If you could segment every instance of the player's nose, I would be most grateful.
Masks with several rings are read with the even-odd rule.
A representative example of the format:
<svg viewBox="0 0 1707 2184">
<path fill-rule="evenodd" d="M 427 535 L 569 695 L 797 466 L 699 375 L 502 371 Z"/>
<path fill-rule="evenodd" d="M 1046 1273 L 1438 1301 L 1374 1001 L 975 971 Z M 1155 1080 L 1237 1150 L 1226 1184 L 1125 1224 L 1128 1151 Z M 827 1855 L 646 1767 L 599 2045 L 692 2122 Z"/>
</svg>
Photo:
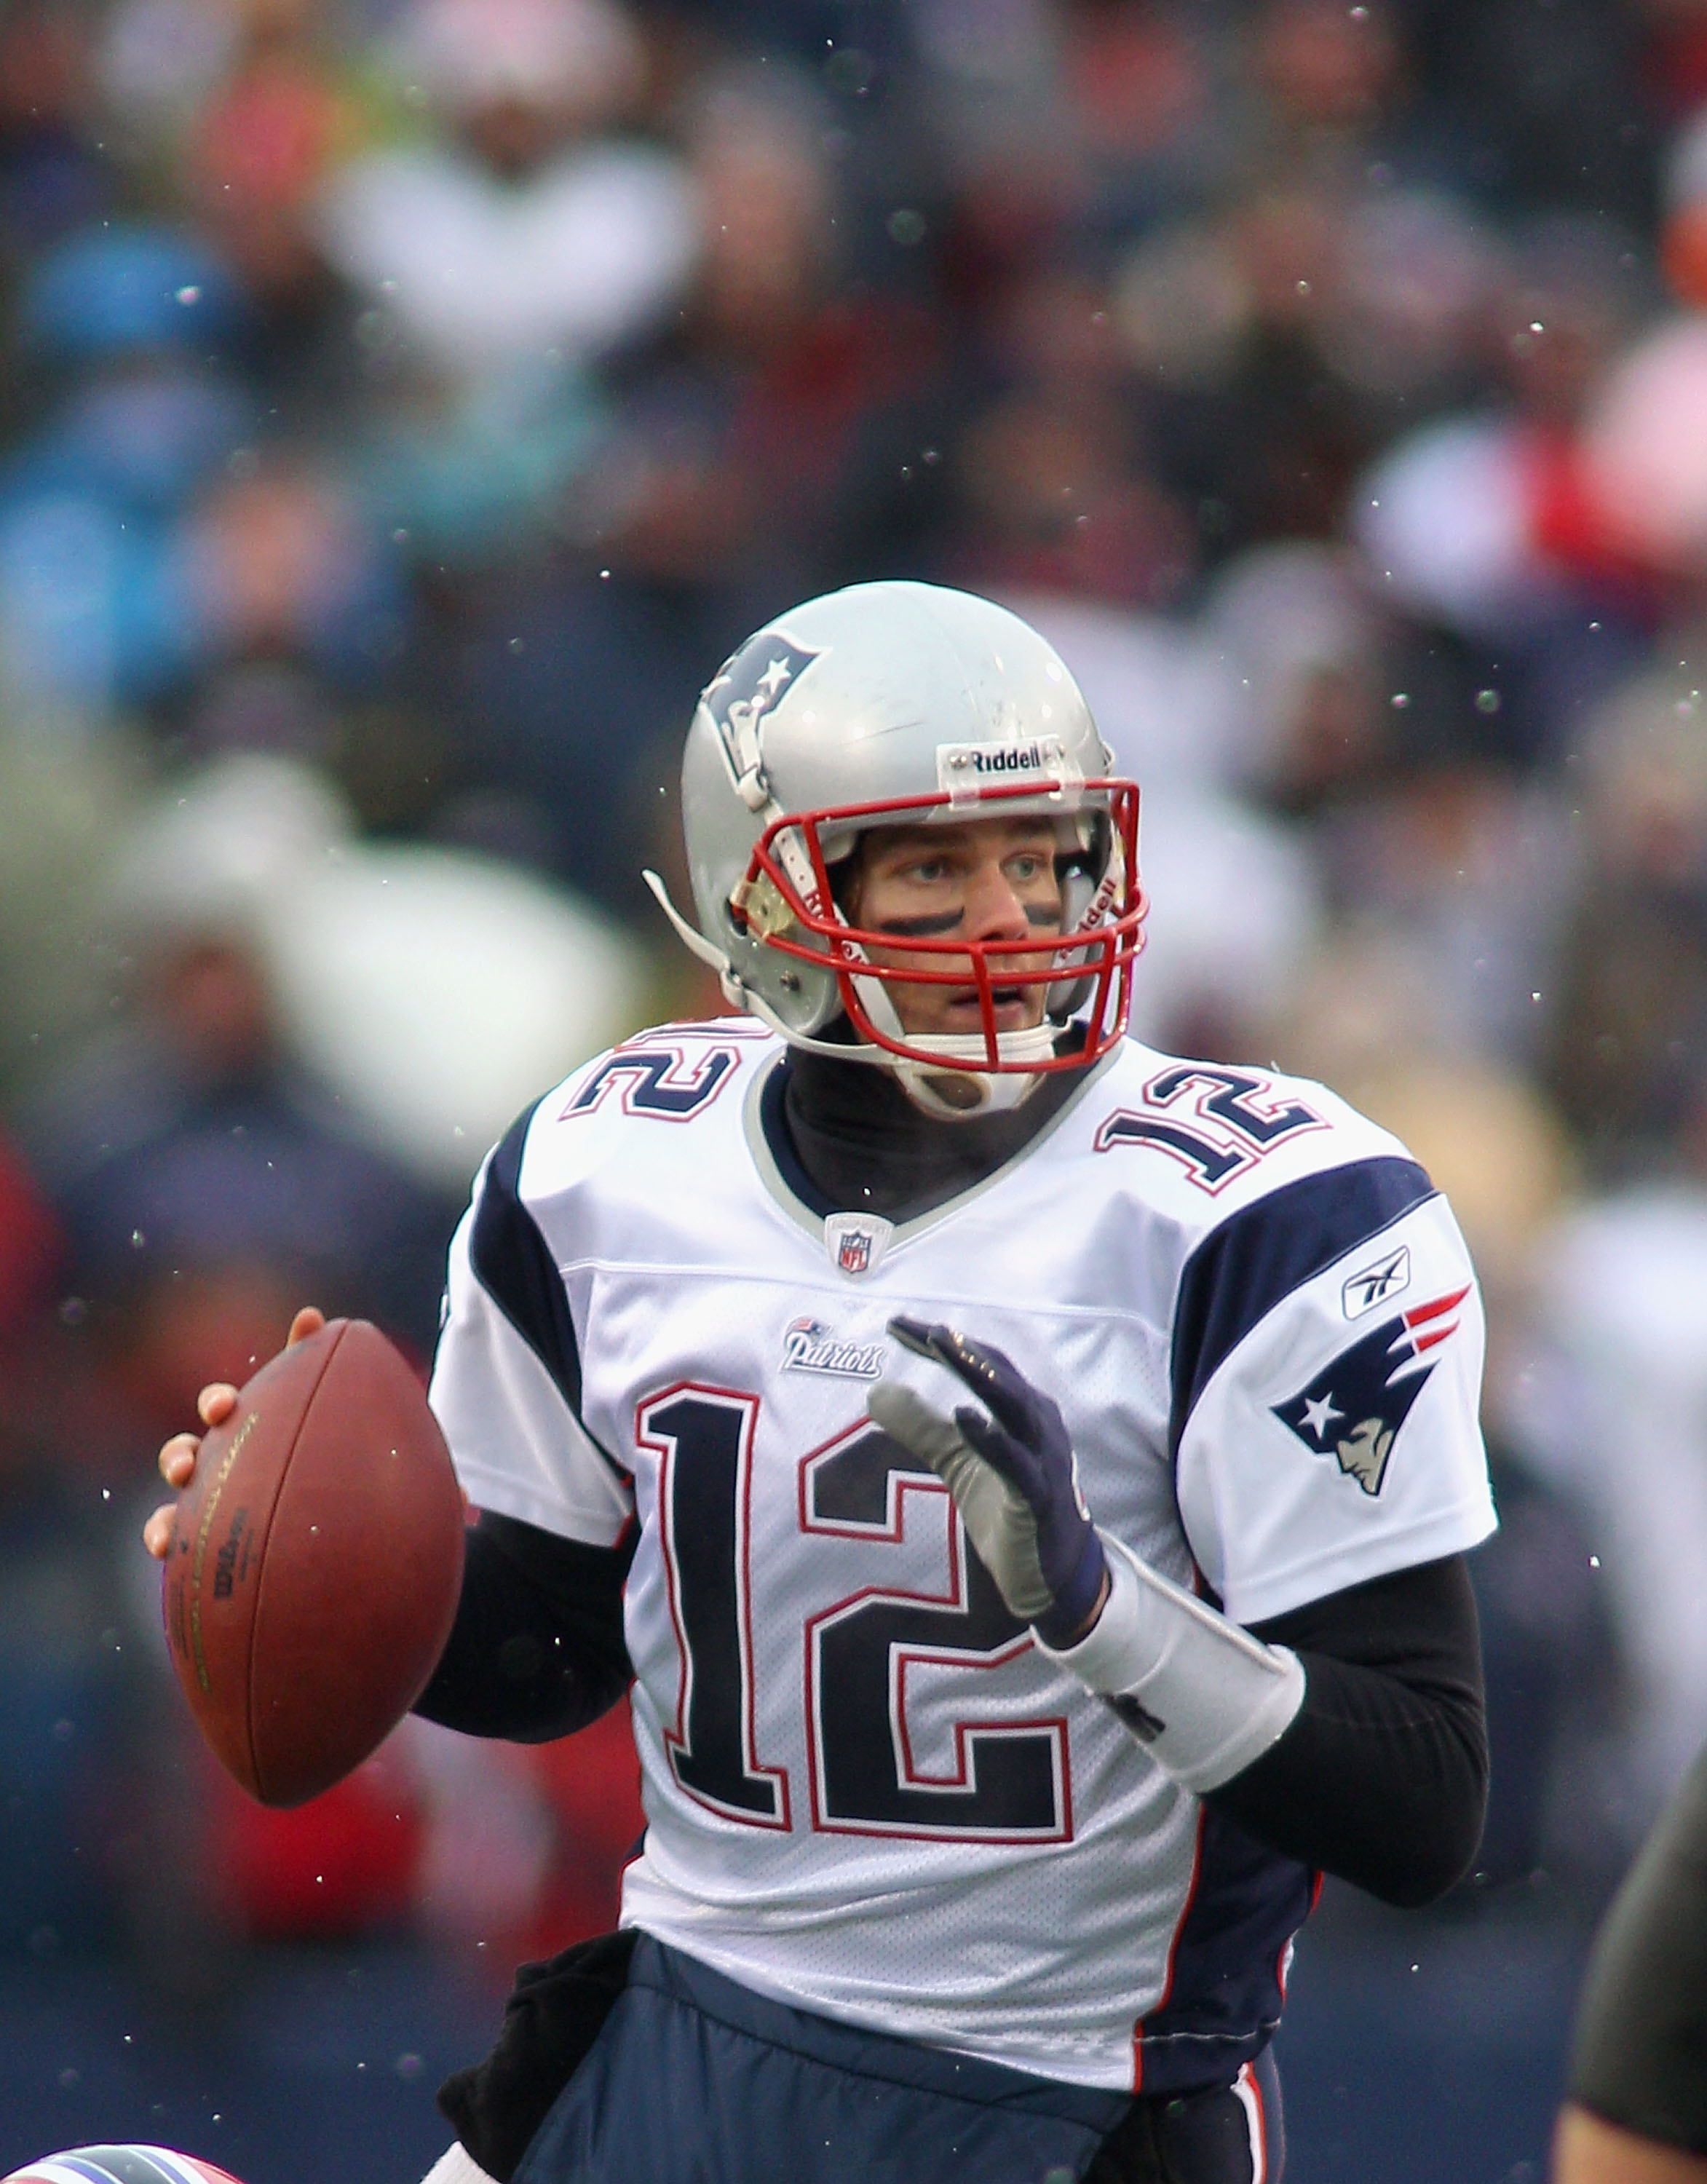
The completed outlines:
<svg viewBox="0 0 1707 2184">
<path fill-rule="evenodd" d="M 965 899 L 965 925 L 969 938 L 980 940 L 1023 939 L 1031 931 L 1026 909 L 999 858 L 993 857 L 978 863 L 968 878 Z"/>
</svg>

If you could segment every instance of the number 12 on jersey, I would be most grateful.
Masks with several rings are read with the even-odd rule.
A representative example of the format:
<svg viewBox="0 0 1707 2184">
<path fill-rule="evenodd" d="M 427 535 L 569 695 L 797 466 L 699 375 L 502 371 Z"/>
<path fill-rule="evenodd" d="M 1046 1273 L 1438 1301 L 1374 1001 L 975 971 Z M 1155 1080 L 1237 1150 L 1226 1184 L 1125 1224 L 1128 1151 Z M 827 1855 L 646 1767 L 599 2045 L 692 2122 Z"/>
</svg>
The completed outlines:
<svg viewBox="0 0 1707 2184">
<path fill-rule="evenodd" d="M 1118 1109 L 1099 1124 L 1093 1144 L 1100 1153 L 1124 1145 L 1148 1147 L 1165 1154 L 1182 1166 L 1190 1184 L 1212 1197 L 1293 1133 L 1324 1127 L 1323 1119 L 1311 1108 L 1278 1092 L 1269 1078 L 1196 1062 L 1175 1066 L 1153 1078 L 1143 1087 L 1143 1109 Z"/>
<path fill-rule="evenodd" d="M 798 1524 L 803 1538 L 822 1541 L 826 1600 L 804 1622 L 803 1697 L 814 1830 L 956 1841 L 1045 1841 L 1070 1840 L 1072 1830 L 1066 1719 L 954 1719 L 951 1763 L 930 1769 L 916 1750 L 909 1709 L 909 1674 L 965 1674 L 974 1708 L 973 1674 L 998 1669 L 1030 1649 L 1030 1632 L 1010 1615 L 934 1474 L 863 1419 L 798 1463 Z M 793 1825 L 787 1771 L 762 1763 L 754 1739 L 754 1619 L 777 1644 L 761 1597 L 755 1602 L 750 1552 L 752 1471 L 760 1399 L 752 1395 L 684 1383 L 642 1401 L 637 1415 L 637 1440 L 659 1456 L 659 1525 L 681 1668 L 676 1721 L 664 1730 L 669 1763 L 682 1791 L 731 1821 L 778 1830 Z M 947 1503 L 946 1561 L 934 1590 L 904 1589 L 884 1566 L 907 1539 L 909 1507 L 919 1522 Z"/>
</svg>

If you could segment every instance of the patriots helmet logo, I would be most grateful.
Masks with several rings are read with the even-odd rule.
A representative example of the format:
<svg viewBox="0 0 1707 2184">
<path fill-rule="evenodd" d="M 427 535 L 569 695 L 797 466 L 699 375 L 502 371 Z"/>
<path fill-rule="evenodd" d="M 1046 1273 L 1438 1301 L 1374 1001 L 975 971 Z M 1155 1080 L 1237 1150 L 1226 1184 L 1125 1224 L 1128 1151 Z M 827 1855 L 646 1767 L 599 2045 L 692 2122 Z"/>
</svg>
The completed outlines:
<svg viewBox="0 0 1707 2184">
<path fill-rule="evenodd" d="M 1418 1362 L 1450 1337 L 1460 1324 L 1456 1312 L 1470 1291 L 1467 1284 L 1382 1322 L 1332 1361 L 1295 1395 L 1272 1407 L 1275 1415 L 1315 1454 L 1333 1454 L 1343 1474 L 1354 1479 L 1365 1495 L 1380 1494 L 1395 1440 L 1434 1365 Z"/>
<path fill-rule="evenodd" d="M 698 700 L 718 732 L 737 786 L 762 772 L 759 725 L 819 654 L 799 647 L 774 632 L 760 632 L 724 663 Z"/>
</svg>

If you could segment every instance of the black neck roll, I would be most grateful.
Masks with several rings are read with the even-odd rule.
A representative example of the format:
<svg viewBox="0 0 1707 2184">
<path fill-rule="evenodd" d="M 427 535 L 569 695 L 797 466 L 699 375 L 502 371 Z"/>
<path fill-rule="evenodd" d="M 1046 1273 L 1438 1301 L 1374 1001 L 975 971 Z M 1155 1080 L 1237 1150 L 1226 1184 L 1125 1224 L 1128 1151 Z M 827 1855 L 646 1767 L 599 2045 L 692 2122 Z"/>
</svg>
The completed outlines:
<svg viewBox="0 0 1707 2184">
<path fill-rule="evenodd" d="M 820 1211 L 866 1211 L 898 1223 L 926 1212 L 981 1182 L 1020 1151 L 1060 1109 L 1084 1080 L 1076 1070 L 1047 1075 L 1018 1108 L 951 1122 L 929 1116 L 915 1104 L 887 1068 L 797 1050 L 780 1067 L 784 1087 L 779 1111 L 796 1162 L 824 1203 Z"/>
</svg>

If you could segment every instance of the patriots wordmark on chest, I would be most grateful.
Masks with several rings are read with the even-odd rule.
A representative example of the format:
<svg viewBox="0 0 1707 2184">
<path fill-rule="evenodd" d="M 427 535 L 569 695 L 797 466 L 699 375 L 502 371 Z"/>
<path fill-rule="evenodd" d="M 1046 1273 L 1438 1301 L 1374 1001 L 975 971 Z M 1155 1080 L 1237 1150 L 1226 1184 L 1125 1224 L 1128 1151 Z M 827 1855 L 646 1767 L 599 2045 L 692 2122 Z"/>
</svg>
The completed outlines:
<svg viewBox="0 0 1707 2184">
<path fill-rule="evenodd" d="M 1457 1310 L 1469 1293 L 1467 1285 L 1384 1321 L 1343 1351 L 1293 1396 L 1273 1407 L 1273 1412 L 1313 1453 L 1334 1456 L 1343 1475 L 1354 1479 L 1365 1496 L 1380 1494 L 1397 1437 L 1434 1367 L 1426 1357 L 1457 1331 Z"/>
<path fill-rule="evenodd" d="M 862 1380 L 876 1380 L 883 1371 L 884 1347 L 880 1341 L 857 1343 L 839 1340 L 825 1323 L 808 1315 L 792 1322 L 786 1331 L 782 1346 L 781 1369 Z"/>
</svg>

